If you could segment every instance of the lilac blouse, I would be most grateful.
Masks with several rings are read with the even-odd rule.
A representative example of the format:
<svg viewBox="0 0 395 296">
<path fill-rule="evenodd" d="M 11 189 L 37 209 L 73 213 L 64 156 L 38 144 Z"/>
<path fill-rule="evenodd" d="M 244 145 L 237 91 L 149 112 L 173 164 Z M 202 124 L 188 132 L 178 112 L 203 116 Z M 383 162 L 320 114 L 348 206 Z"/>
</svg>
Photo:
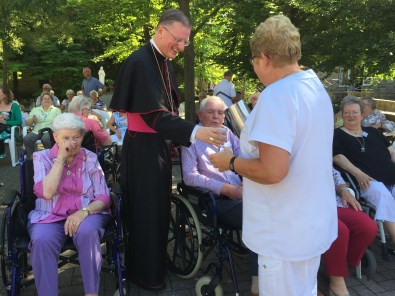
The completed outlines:
<svg viewBox="0 0 395 296">
<path fill-rule="evenodd" d="M 239 140 L 227 127 L 227 141 L 224 145 L 224 147 L 220 147 L 197 140 L 196 142 L 189 147 L 182 147 L 182 153 L 181 151 L 183 178 L 186 185 L 204 188 L 209 190 L 218 195 L 220 195 L 221 188 L 226 183 L 236 185 L 240 185 L 241 181 L 238 175 L 229 170 L 221 173 L 218 169 L 214 168 L 208 157 L 210 155 L 221 151 L 225 147 L 229 148 L 235 156 L 239 156 L 240 150 Z"/>
<path fill-rule="evenodd" d="M 94 201 L 98 199 L 110 207 L 110 201 L 109 190 L 105 181 L 104 174 L 97 159 L 97 155 L 83 148 L 80 151 L 75 157 L 69 167 L 64 167 L 62 176 L 56 193 L 53 198 L 48 200 L 43 198 L 43 180 L 50 170 L 54 162 L 58 152 L 58 146 L 56 143 L 52 148 L 33 153 L 34 175 L 34 192 L 37 197 L 35 204 L 35 209 L 29 213 L 29 218 L 32 223 L 49 223 L 64 220 L 70 215 Z M 103 213 L 109 214 L 110 211 L 108 207 Z"/>
<path fill-rule="evenodd" d="M 332 171 L 333 171 L 333 175 L 335 186 L 336 187 L 340 185 L 346 184 L 346 183 L 342 177 L 340 173 L 340 172 L 333 168 Z M 337 193 L 336 195 L 337 207 L 346 208 L 350 207 L 348 205 L 344 205 L 341 197 Z"/>
</svg>

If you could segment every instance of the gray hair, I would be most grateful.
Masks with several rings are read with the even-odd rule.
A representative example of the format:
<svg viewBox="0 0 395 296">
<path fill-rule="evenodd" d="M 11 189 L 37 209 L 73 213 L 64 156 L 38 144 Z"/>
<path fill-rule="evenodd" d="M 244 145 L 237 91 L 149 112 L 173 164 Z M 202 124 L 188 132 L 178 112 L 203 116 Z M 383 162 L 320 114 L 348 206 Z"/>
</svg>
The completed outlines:
<svg viewBox="0 0 395 296">
<path fill-rule="evenodd" d="M 90 91 L 90 94 L 88 95 L 92 96 L 92 94 L 96 94 L 96 96 L 98 96 L 98 92 L 95 90 Z"/>
<path fill-rule="evenodd" d="M 181 10 L 175 9 L 169 9 L 162 14 L 159 20 L 158 25 L 170 25 L 176 22 L 180 23 L 186 27 L 191 28 L 191 24 L 189 19 L 188 18 Z"/>
<path fill-rule="evenodd" d="M 43 92 L 40 96 L 40 100 L 42 101 L 43 97 L 46 95 L 50 97 L 53 103 L 54 99 L 52 94 L 47 92 Z"/>
<path fill-rule="evenodd" d="M 66 95 L 70 94 L 74 95 L 74 91 L 72 89 L 68 89 L 66 92 Z"/>
<path fill-rule="evenodd" d="M 220 97 L 216 96 L 208 96 L 208 97 L 202 100 L 200 104 L 200 111 L 204 110 L 207 103 L 208 102 L 210 101 L 219 103 L 223 105 L 223 110 L 227 109 L 226 108 L 226 105 L 222 99 Z"/>
<path fill-rule="evenodd" d="M 72 113 L 63 113 L 55 117 L 52 126 L 53 130 L 55 133 L 60 131 L 64 129 L 76 129 L 81 131 L 81 133 L 84 133 L 85 129 L 85 124 L 82 119 L 78 116 Z"/>
<path fill-rule="evenodd" d="M 42 88 L 45 89 L 47 89 L 52 90 L 52 86 L 48 83 L 44 83 L 46 84 L 43 84 Z"/>
<path fill-rule="evenodd" d="M 82 111 L 83 109 L 87 108 L 91 109 L 92 104 L 90 98 L 83 95 L 78 95 L 80 96 L 74 96 L 68 107 L 69 112 L 75 113 L 78 112 Z"/>
<path fill-rule="evenodd" d="M 362 114 L 364 111 L 364 104 L 362 100 L 358 97 L 354 96 L 347 96 L 345 97 L 344 97 L 341 103 L 340 108 L 340 109 L 343 114 L 344 108 L 345 106 L 354 104 L 358 104 L 360 106 L 360 110 Z"/>
<path fill-rule="evenodd" d="M 371 106 L 372 109 L 375 110 L 377 106 L 376 105 L 376 101 L 371 97 L 362 97 L 362 101 L 366 100 Z"/>
</svg>

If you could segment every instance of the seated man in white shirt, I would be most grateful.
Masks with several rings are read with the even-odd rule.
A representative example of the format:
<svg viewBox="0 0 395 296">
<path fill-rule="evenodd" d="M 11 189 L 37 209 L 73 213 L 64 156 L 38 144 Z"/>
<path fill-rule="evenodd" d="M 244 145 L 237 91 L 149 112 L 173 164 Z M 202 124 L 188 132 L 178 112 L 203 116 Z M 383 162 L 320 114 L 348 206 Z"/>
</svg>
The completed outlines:
<svg viewBox="0 0 395 296">
<path fill-rule="evenodd" d="M 223 224 L 235 228 L 241 228 L 242 224 L 242 185 L 240 177 L 231 171 L 219 172 L 211 163 L 208 158 L 208 155 L 219 152 L 225 146 L 215 146 L 198 140 L 189 147 L 182 147 L 181 153 L 182 161 L 183 180 L 186 185 L 203 188 L 211 191 L 216 198 L 217 209 L 218 213 L 218 220 Z M 225 103 L 218 97 L 212 96 L 205 99 L 201 102 L 198 114 L 200 125 L 207 127 L 225 128 L 223 124 L 225 117 L 224 111 L 226 107 Z M 257 259 L 256 254 L 252 254 L 250 259 L 251 265 L 251 272 L 253 277 L 251 291 L 251 295 L 255 295 L 258 293 L 257 264 Z M 240 149 L 239 140 L 227 127 L 227 141 L 224 145 L 233 151 L 234 155 L 239 155 Z"/>
</svg>

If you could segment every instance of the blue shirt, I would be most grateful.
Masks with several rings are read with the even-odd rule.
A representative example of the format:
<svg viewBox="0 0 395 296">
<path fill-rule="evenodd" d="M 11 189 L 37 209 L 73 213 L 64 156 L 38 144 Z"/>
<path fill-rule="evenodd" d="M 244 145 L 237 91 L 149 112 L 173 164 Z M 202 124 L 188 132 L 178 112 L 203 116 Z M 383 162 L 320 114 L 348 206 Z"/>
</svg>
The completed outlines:
<svg viewBox="0 0 395 296">
<path fill-rule="evenodd" d="M 90 92 L 93 90 L 98 91 L 99 89 L 104 87 L 104 84 L 103 84 L 97 79 L 91 76 L 89 80 L 85 79 L 83 80 L 82 85 L 82 89 L 84 92 L 85 96 L 90 96 Z"/>
</svg>

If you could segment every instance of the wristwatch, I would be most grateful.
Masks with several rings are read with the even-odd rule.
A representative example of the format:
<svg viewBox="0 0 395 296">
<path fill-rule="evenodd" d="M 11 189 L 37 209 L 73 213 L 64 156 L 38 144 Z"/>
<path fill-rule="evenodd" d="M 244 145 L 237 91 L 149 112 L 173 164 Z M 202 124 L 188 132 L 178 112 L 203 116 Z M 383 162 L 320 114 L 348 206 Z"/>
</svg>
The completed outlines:
<svg viewBox="0 0 395 296">
<path fill-rule="evenodd" d="M 90 214 L 90 211 L 85 207 L 83 207 L 82 210 L 83 211 L 87 212 L 89 217 Z"/>
<path fill-rule="evenodd" d="M 237 157 L 235 156 L 233 156 L 230 161 L 229 164 L 229 168 L 232 172 L 236 173 L 235 169 L 234 168 L 234 162 Z"/>
</svg>

